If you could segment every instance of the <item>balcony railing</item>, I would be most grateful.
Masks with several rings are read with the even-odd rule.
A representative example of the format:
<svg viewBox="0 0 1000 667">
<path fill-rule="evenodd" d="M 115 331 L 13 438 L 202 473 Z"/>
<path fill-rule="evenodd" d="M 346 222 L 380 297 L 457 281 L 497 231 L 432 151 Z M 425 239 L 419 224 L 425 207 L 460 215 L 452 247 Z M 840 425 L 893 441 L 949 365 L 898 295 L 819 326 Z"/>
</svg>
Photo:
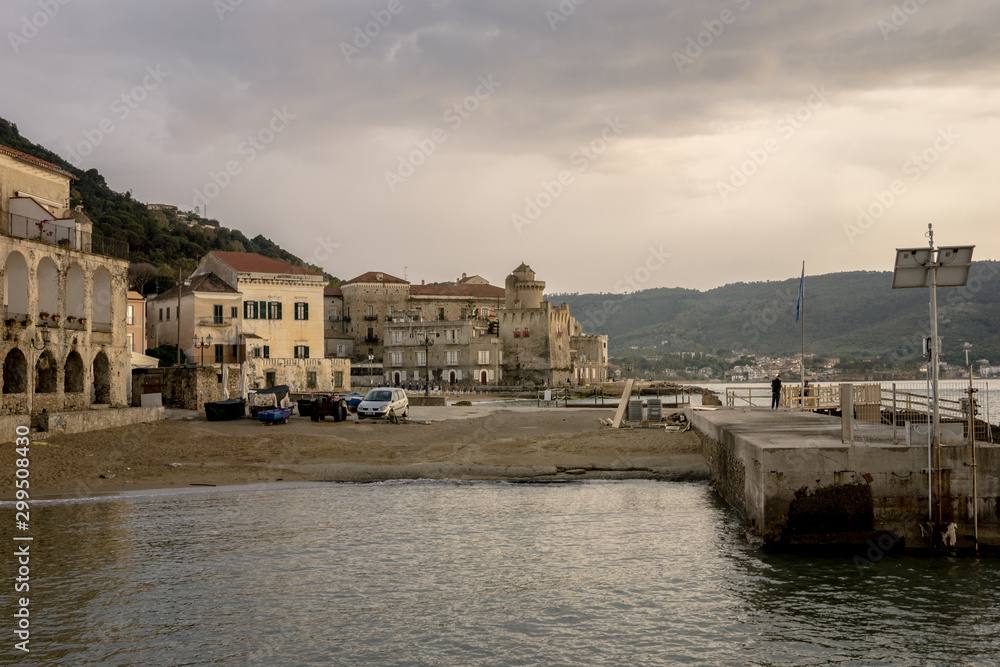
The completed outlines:
<svg viewBox="0 0 1000 667">
<path fill-rule="evenodd" d="M 379 319 L 378 316 L 374 315 L 367 315 L 363 317 L 364 321 L 376 321 Z"/>
<path fill-rule="evenodd" d="M 10 214 L 10 235 L 15 237 L 40 241 L 61 247 L 99 254 L 128 260 L 128 244 L 122 241 L 105 237 L 98 234 L 82 232 L 74 226 L 61 225 L 51 221 L 36 220 L 22 216 Z"/>
<path fill-rule="evenodd" d="M 200 317 L 198 322 L 200 326 L 230 327 L 234 319 L 230 317 L 213 317 Z"/>
</svg>

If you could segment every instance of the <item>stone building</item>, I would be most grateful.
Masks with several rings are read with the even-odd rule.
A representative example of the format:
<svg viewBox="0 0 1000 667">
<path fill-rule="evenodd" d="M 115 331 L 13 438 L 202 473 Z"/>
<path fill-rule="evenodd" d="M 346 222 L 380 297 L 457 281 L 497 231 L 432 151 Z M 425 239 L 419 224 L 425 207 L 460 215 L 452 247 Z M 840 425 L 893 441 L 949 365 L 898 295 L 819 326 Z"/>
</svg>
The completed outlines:
<svg viewBox="0 0 1000 667">
<path fill-rule="evenodd" d="M 240 362 L 244 359 L 239 347 L 243 344 L 241 325 L 242 294 L 214 273 L 198 273 L 183 281 L 179 300 L 177 286 L 148 300 L 147 317 L 150 324 L 150 343 L 152 347 L 175 346 L 180 331 L 181 347 L 188 361 L 203 364 Z"/>
<path fill-rule="evenodd" d="M 523 262 L 505 280 L 505 306 L 499 313 L 499 331 L 505 356 L 504 372 L 511 383 L 532 382 L 559 385 L 586 382 L 591 375 L 590 381 L 603 381 L 607 376 L 607 337 L 602 335 L 584 335 L 580 324 L 571 316 L 568 303 L 556 308 L 543 299 L 545 283 L 536 279 L 535 272 Z"/>
<path fill-rule="evenodd" d="M 69 190 L 73 176 L 58 166 L 0 145 L 0 264 L 3 268 L 2 290 L 4 334 L 0 342 L 0 355 L 3 359 L 3 387 L 0 414 L 40 416 L 69 411 L 84 411 L 94 406 L 126 407 L 126 383 L 129 366 L 126 333 L 128 244 L 93 234 L 91 221 L 80 211 L 69 210 Z"/>
<path fill-rule="evenodd" d="M 324 291 L 324 332 L 325 356 L 329 358 L 353 358 L 354 337 L 346 332 L 347 324 L 344 317 L 344 300 L 342 291 L 340 287 L 326 287 Z"/>
<path fill-rule="evenodd" d="M 406 309 L 410 286 L 407 281 L 383 272 L 368 272 L 343 283 L 340 288 L 342 293 L 344 332 L 352 336 L 354 360 L 367 361 L 369 356 L 381 361 L 383 357 L 384 329 L 385 322 L 391 321 L 393 314 Z"/>
</svg>

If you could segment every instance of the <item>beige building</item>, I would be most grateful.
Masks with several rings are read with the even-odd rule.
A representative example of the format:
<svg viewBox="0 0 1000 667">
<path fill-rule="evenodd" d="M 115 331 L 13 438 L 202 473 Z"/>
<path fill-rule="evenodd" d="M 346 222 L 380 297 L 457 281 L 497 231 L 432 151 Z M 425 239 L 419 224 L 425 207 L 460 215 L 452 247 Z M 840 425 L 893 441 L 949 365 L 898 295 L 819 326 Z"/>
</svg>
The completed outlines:
<svg viewBox="0 0 1000 667">
<path fill-rule="evenodd" d="M 272 358 L 324 358 L 324 292 L 325 282 L 322 274 L 253 253 L 213 251 L 204 257 L 196 270 L 195 275 L 213 273 L 235 289 L 242 296 L 242 303 L 234 317 L 231 306 L 223 314 L 242 321 L 240 332 L 249 354 Z"/>
<path fill-rule="evenodd" d="M 137 292 L 129 290 L 127 294 L 126 321 L 127 350 L 135 354 L 145 354 L 146 349 L 146 298 Z"/>
<path fill-rule="evenodd" d="M 150 324 L 150 347 L 175 346 L 180 335 L 180 345 L 189 363 L 204 364 L 230 363 L 242 361 L 241 312 L 243 299 L 240 293 L 214 273 L 197 273 L 183 282 L 179 301 L 177 286 L 149 300 L 147 306 L 147 318 Z"/>
<path fill-rule="evenodd" d="M 92 222 L 80 211 L 68 210 L 71 175 L 57 166 L 0 145 L 0 263 L 3 267 L 2 291 L 4 335 L 0 343 L 0 354 L 3 358 L 3 387 L 0 414 L 19 415 L 88 410 L 93 405 L 126 407 L 126 380 L 129 370 L 126 327 L 127 313 L 126 284 L 128 245 L 92 233 Z"/>
</svg>

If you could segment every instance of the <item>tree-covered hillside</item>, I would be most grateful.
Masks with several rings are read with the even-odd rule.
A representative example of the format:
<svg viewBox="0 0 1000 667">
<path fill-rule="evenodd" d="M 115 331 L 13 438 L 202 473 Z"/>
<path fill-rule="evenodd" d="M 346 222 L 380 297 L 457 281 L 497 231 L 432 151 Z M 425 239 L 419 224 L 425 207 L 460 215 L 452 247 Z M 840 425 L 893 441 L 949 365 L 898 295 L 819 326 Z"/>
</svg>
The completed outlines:
<svg viewBox="0 0 1000 667">
<path fill-rule="evenodd" d="M 612 354 L 654 346 L 659 353 L 729 350 L 759 354 L 788 355 L 799 353 L 801 342 L 800 328 L 795 322 L 799 282 L 797 278 L 784 281 L 729 284 L 706 292 L 673 288 L 652 289 L 626 295 L 604 294 L 558 294 L 546 296 L 554 303 L 567 302 L 587 333 L 607 333 Z M 826 356 L 881 357 L 885 359 L 911 359 L 921 353 L 921 337 L 929 334 L 929 291 L 925 289 L 892 290 L 892 272 L 850 272 L 805 277 L 806 351 Z M 1000 261 L 975 262 L 968 285 L 963 288 L 941 288 L 938 292 L 940 335 L 943 340 L 943 359 L 952 363 L 964 363 L 963 342 L 973 343 L 973 356 L 1000 363 Z"/>
<path fill-rule="evenodd" d="M 146 293 L 170 288 L 176 281 L 178 267 L 189 273 L 207 252 L 214 250 L 252 252 L 319 271 L 323 269 L 307 264 L 262 235 L 249 239 L 241 231 L 221 227 L 217 221 L 192 217 L 202 226 L 190 226 L 181 222 L 173 213 L 146 209 L 146 204 L 133 199 L 130 192 L 120 193 L 112 190 L 96 169 L 80 170 L 49 150 L 21 136 L 15 124 L 0 118 L 0 143 L 57 165 L 78 177 L 71 185 L 71 205 L 83 204 L 85 213 L 94 223 L 94 231 L 107 237 L 124 241 L 129 244 L 129 258 L 135 264 L 149 264 L 156 268 L 154 279 L 144 281 L 143 288 Z"/>
</svg>

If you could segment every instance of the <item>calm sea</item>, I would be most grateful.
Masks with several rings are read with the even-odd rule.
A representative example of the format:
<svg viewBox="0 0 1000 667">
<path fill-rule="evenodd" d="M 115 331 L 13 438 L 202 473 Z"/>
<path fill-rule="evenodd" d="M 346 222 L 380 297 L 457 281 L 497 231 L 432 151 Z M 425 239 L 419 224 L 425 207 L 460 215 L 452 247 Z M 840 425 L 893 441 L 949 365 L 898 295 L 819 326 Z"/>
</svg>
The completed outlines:
<svg viewBox="0 0 1000 667">
<path fill-rule="evenodd" d="M 745 540 L 739 519 L 705 485 L 640 481 L 535 485 L 419 482 L 364 485 L 320 484 L 156 494 L 42 504 L 31 508 L 31 652 L 26 660 L 13 650 L 12 509 L 6 502 L 0 514 L 3 549 L 3 664 L 79 665 L 987 665 L 1000 664 L 1000 565 L 996 560 L 894 557 L 863 564 L 847 556 L 813 557 L 763 554 Z"/>
</svg>

